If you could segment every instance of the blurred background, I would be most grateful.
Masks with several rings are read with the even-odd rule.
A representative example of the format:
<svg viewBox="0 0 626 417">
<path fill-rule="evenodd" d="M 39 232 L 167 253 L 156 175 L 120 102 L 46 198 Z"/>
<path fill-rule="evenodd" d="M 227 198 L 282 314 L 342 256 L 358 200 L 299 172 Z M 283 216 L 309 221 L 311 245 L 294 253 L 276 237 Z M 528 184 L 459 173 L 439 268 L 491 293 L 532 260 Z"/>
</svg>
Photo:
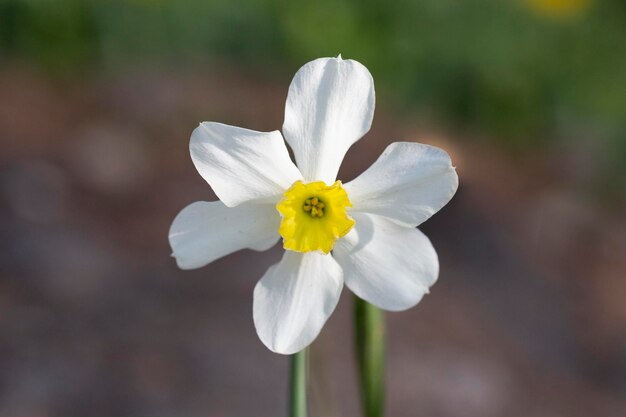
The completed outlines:
<svg viewBox="0 0 626 417">
<path fill-rule="evenodd" d="M 252 289 L 260 275 L 282 255 L 279 245 L 266 253 L 240 251 L 197 271 L 179 271 L 170 255 L 167 232 L 176 213 L 192 201 L 216 199 L 209 186 L 197 175 L 188 155 L 188 136 L 201 120 L 217 121 L 258 130 L 280 129 L 289 81 L 300 66 L 317 57 L 338 55 L 359 60 L 371 70 L 377 86 L 377 108 L 372 131 L 349 151 L 339 177 L 347 182 L 368 167 L 391 141 L 412 140 L 444 147 L 456 164 L 462 185 L 452 202 L 423 226 L 439 253 L 442 274 L 430 294 L 414 310 L 388 314 L 388 416 L 477 417 L 626 416 L 626 4 L 621 0 L 412 0 L 380 1 L 128 0 L 0 0 L 0 417 L 113 416 L 285 416 L 287 358 L 268 351 L 257 338 L 252 321 Z M 311 388 L 313 416 L 359 416 L 351 331 L 352 295 L 347 291 L 313 348 Z"/>
</svg>

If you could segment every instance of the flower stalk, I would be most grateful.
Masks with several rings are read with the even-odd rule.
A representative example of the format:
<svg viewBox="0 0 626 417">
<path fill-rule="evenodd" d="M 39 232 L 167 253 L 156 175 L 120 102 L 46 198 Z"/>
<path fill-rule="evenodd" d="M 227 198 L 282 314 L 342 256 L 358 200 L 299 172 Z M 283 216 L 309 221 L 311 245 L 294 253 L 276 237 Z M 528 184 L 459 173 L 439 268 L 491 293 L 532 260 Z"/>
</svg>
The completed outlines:
<svg viewBox="0 0 626 417">
<path fill-rule="evenodd" d="M 384 315 L 383 311 L 355 295 L 355 330 L 357 361 L 360 379 L 363 413 L 363 417 L 382 417 L 384 409 L 384 388 L 385 380 L 384 376 L 385 362 L 385 338 Z"/>
<path fill-rule="evenodd" d="M 289 387 L 289 417 L 307 417 L 307 393 L 308 371 L 308 365 L 309 349 L 306 348 L 301 351 L 291 356 L 290 386 Z"/>
</svg>

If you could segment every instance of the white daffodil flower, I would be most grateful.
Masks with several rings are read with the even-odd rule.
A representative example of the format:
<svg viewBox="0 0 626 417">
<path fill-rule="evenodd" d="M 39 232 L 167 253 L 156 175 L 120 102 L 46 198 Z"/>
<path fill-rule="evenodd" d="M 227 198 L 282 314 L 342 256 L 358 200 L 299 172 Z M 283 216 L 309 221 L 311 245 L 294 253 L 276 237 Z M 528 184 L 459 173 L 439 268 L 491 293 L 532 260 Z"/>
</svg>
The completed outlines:
<svg viewBox="0 0 626 417">
<path fill-rule="evenodd" d="M 447 153 L 435 147 L 411 142 L 392 143 L 369 169 L 345 185 L 335 179 L 347 149 L 370 130 L 375 104 L 373 77 L 361 63 L 339 58 L 321 58 L 308 63 L 297 72 L 289 88 L 282 131 L 260 132 L 212 122 L 203 122 L 192 133 L 190 144 L 191 157 L 197 170 L 213 189 L 220 201 L 192 203 L 180 212 L 171 226 L 169 240 L 178 265 L 182 269 L 198 268 L 240 249 L 268 250 L 281 237 L 285 251 L 281 261 L 267 270 L 254 289 L 253 318 L 260 339 L 272 352 L 292 354 L 308 346 L 317 336 L 336 306 L 344 283 L 359 297 L 385 310 L 400 311 L 416 305 L 437 279 L 439 270 L 438 257 L 428 238 L 416 228 L 446 204 L 453 197 L 458 185 L 458 177 Z M 296 165 L 290 158 L 283 136 L 294 152 Z"/>
</svg>

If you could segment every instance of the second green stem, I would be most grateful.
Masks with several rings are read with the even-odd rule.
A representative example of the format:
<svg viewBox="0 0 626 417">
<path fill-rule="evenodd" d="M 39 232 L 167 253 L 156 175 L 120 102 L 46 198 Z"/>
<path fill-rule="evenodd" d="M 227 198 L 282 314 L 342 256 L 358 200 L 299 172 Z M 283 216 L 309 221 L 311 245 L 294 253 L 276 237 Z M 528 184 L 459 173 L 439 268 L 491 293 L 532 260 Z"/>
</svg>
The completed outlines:
<svg viewBox="0 0 626 417">
<path fill-rule="evenodd" d="M 359 371 L 364 417 L 382 417 L 384 409 L 384 390 L 385 380 L 384 376 L 385 362 L 385 338 L 384 315 L 383 311 L 363 300 L 355 296 L 355 329 L 357 358 Z"/>
</svg>

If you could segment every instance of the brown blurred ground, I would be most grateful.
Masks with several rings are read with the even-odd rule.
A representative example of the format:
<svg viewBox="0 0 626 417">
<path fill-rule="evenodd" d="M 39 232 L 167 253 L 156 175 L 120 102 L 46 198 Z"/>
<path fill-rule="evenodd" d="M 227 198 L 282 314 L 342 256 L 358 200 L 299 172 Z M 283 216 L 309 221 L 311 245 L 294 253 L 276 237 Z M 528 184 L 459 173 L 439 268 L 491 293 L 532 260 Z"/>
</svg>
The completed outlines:
<svg viewBox="0 0 626 417">
<path fill-rule="evenodd" d="M 266 253 L 242 251 L 197 271 L 179 271 L 170 257 L 167 230 L 177 212 L 192 201 L 215 199 L 208 185 L 197 175 L 188 155 L 188 135 L 200 120 L 214 120 L 258 130 L 280 129 L 288 83 L 271 83 L 226 69 L 170 74 L 145 71 L 130 75 L 71 82 L 53 82 L 17 68 L 0 73 L 0 400 L 0 417 L 80 416 L 285 416 L 287 358 L 269 352 L 256 337 L 251 317 L 252 288 L 268 266 L 280 259 L 279 246 Z M 386 95 L 380 91 L 373 130 L 349 152 L 340 177 L 347 181 L 366 168 L 392 140 L 414 140 L 441 146 L 452 154 L 462 183 L 454 200 L 422 227 L 440 253 L 441 278 L 417 309 L 389 315 L 388 416 L 521 416 L 626 416 L 626 219 L 621 208 L 607 208 L 584 192 L 585 152 L 559 148 L 515 158 L 410 120 L 399 120 L 385 109 Z M 350 330 L 351 294 L 345 290 L 340 305 L 313 348 L 313 408 L 325 416 L 354 416 L 358 413 Z"/>
</svg>

